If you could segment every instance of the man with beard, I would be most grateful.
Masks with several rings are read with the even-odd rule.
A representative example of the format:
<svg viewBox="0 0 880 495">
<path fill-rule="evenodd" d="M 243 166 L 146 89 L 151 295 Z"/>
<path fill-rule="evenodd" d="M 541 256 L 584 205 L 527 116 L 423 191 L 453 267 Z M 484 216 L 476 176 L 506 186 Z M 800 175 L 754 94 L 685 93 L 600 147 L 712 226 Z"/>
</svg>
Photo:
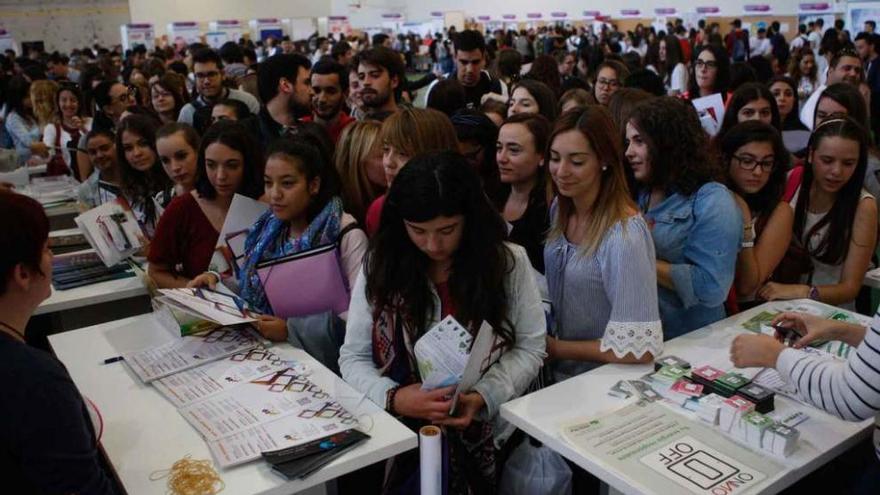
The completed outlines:
<svg viewBox="0 0 880 495">
<path fill-rule="evenodd" d="M 400 55 L 396 52 L 383 46 L 377 46 L 361 53 L 358 57 L 358 79 L 361 84 L 361 99 L 368 118 L 381 120 L 398 110 L 397 99 L 400 95 L 405 77 L 405 67 Z"/>
<path fill-rule="evenodd" d="M 192 126 L 197 112 L 202 112 L 210 116 L 211 108 L 216 102 L 227 99 L 237 100 L 246 104 L 252 113 L 258 112 L 260 107 L 259 102 L 249 93 L 236 89 L 227 88 L 223 86 L 224 73 L 221 58 L 215 50 L 208 48 L 197 51 L 193 55 L 193 72 L 195 77 L 198 96 L 190 102 L 183 106 L 178 117 L 178 122 L 185 123 Z"/>
<path fill-rule="evenodd" d="M 307 58 L 299 54 L 280 54 L 268 58 L 258 65 L 257 81 L 260 98 L 264 104 L 259 113 L 261 140 L 266 145 L 296 125 L 297 121 L 311 113 L 310 102 L 309 72 L 311 65 Z"/>
<path fill-rule="evenodd" d="M 456 68 L 454 72 L 448 74 L 443 78 L 456 78 L 465 89 L 465 99 L 467 108 L 472 109 L 479 108 L 483 96 L 490 93 L 500 95 L 499 99 L 506 101 L 508 97 L 508 88 L 504 82 L 492 79 L 485 70 L 488 59 L 485 40 L 478 31 L 466 30 L 457 34 L 454 38 L 454 58 Z M 427 98 L 437 81 L 428 87 Z"/>
<path fill-rule="evenodd" d="M 858 89 L 865 99 L 867 105 L 870 101 L 870 90 L 863 80 L 863 69 L 860 58 L 857 52 L 850 48 L 844 48 L 835 54 L 831 60 L 827 72 L 826 84 L 818 87 L 810 96 L 803 105 L 802 109 L 811 109 L 816 107 L 821 96 L 826 88 L 836 83 L 844 83 L 849 84 Z M 812 128 L 812 122 L 805 122 L 808 128 Z M 802 115 L 808 115 L 802 111 Z M 802 117 L 802 121 L 806 120 Z"/>
<path fill-rule="evenodd" d="M 355 120 L 344 111 L 344 106 L 349 85 L 347 69 L 343 65 L 331 60 L 325 60 L 319 62 L 312 67 L 311 76 L 311 91 L 312 115 L 300 119 L 304 122 L 313 121 L 323 126 L 334 142 L 338 142 L 339 137 L 346 126 Z"/>
</svg>

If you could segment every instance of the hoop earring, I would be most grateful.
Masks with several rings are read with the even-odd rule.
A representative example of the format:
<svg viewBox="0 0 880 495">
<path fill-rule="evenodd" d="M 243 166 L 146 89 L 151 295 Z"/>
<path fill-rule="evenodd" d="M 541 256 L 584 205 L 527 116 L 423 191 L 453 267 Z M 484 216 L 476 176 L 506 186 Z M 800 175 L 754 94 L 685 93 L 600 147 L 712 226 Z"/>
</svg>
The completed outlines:
<svg viewBox="0 0 880 495">
<path fill-rule="evenodd" d="M 602 171 L 606 171 L 608 168 L 607 166 L 603 166 L 602 169 Z"/>
</svg>

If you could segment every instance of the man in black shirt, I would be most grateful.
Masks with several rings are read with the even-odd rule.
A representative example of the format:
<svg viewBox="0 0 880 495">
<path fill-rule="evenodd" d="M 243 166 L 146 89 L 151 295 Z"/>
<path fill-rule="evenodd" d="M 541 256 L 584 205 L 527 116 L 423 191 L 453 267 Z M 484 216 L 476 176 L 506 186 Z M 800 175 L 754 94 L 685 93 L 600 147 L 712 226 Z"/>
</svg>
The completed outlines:
<svg viewBox="0 0 880 495">
<path fill-rule="evenodd" d="M 464 88 L 466 105 L 467 109 L 477 109 L 481 105 L 483 96 L 490 93 L 494 93 L 506 100 L 508 96 L 508 89 L 502 81 L 492 79 L 485 70 L 488 59 L 485 40 L 479 32 L 474 30 L 466 30 L 457 34 L 454 39 L 454 56 L 456 68 L 454 72 L 447 74 L 444 78 L 457 78 Z M 428 89 L 428 96 L 434 86 L 433 82 Z"/>
</svg>

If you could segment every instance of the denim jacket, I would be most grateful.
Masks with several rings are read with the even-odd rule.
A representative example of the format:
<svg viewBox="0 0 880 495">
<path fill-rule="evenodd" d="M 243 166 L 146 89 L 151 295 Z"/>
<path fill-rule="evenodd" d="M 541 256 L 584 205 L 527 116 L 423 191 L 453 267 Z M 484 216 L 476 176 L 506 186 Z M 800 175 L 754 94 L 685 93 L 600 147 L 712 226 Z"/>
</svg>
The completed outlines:
<svg viewBox="0 0 880 495">
<path fill-rule="evenodd" d="M 730 191 L 722 184 L 712 182 L 704 184 L 697 192 L 689 196 L 673 192 L 657 206 L 647 210 L 651 191 L 640 191 L 639 204 L 651 228 L 657 259 L 671 263 L 671 276 L 676 290 L 658 287 L 658 296 L 660 314 L 666 339 L 671 339 L 725 318 L 724 304 L 734 278 L 737 256 L 742 238 L 742 216 Z"/>
</svg>

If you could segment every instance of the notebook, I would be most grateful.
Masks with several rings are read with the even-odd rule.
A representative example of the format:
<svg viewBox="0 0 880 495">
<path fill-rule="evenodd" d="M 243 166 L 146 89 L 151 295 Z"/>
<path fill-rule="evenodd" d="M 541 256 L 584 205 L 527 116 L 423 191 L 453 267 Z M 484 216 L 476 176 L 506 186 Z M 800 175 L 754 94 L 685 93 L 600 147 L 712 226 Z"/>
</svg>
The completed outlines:
<svg viewBox="0 0 880 495">
<path fill-rule="evenodd" d="M 263 285 L 266 296 L 275 316 L 285 318 L 315 314 L 330 310 L 337 314 L 347 312 L 350 297 L 348 285 L 341 267 L 339 251 L 336 243 L 262 262 L 257 265 L 257 273 Z"/>
</svg>

